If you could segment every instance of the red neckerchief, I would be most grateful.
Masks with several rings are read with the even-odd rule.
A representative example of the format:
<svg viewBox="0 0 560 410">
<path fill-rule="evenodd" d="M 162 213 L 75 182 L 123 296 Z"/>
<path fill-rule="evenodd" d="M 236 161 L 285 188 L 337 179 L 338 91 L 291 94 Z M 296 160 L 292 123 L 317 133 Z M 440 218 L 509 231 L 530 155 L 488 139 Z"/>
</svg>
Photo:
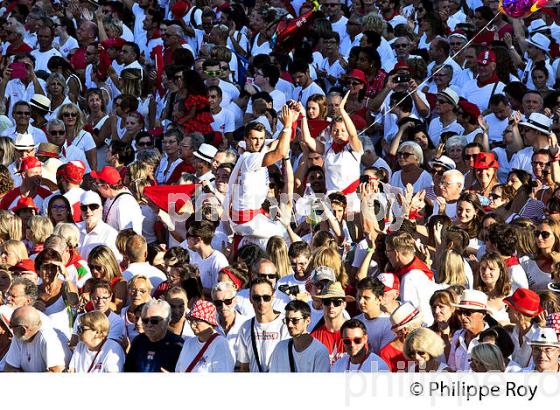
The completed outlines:
<svg viewBox="0 0 560 410">
<path fill-rule="evenodd" d="M 149 42 L 149 41 L 154 39 L 161 38 L 160 30 L 159 29 L 155 29 L 152 37 L 147 36 L 146 46 Z"/>
<path fill-rule="evenodd" d="M 415 256 L 412 262 L 408 265 L 396 271 L 395 274 L 400 280 L 404 275 L 413 270 L 420 270 L 424 272 L 428 278 L 428 279 L 433 280 L 433 273 L 427 265 L 417 257 Z"/>
<path fill-rule="evenodd" d="M 491 77 L 487 80 L 484 81 L 479 78 L 477 78 L 477 83 L 478 87 L 483 87 L 489 84 L 491 84 L 496 83 L 500 81 L 496 73 L 494 72 Z"/>
<path fill-rule="evenodd" d="M 505 260 L 505 263 L 508 268 L 511 267 L 515 266 L 520 264 L 519 259 L 514 255 L 512 255 L 512 256 Z"/>
<path fill-rule="evenodd" d="M 78 263 L 82 258 L 80 254 L 77 251 L 73 250 L 72 250 L 70 254 L 70 258 L 66 265 L 66 267 L 69 267 L 74 265 Z"/>
<path fill-rule="evenodd" d="M 396 10 L 394 10 L 393 14 L 387 18 L 383 17 L 386 22 L 388 22 L 394 18 L 395 17 L 401 14 Z"/>
<path fill-rule="evenodd" d="M 337 154 L 344 150 L 344 149 L 348 143 L 348 141 L 342 143 L 334 142 L 333 141 L 332 147 L 333 151 Z"/>
<path fill-rule="evenodd" d="M 221 12 L 222 12 L 226 9 L 230 7 L 229 3 L 227 2 L 226 1 L 223 5 L 219 6 L 216 7 L 216 11 Z"/>
</svg>

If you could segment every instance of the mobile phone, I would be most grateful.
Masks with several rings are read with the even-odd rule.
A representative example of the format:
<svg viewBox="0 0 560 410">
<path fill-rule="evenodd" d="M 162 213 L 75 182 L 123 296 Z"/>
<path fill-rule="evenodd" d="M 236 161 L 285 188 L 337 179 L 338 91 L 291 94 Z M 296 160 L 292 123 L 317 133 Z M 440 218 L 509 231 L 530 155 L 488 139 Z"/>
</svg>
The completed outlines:
<svg viewBox="0 0 560 410">
<path fill-rule="evenodd" d="M 369 177 L 366 175 L 361 175 L 359 179 L 359 182 L 362 183 L 369 183 Z"/>
<path fill-rule="evenodd" d="M 15 62 L 11 64 L 10 63 L 9 68 L 12 69 L 11 78 L 14 79 L 18 79 L 22 80 L 26 78 L 27 76 L 27 68 L 24 62 Z"/>
<path fill-rule="evenodd" d="M 405 83 L 409 82 L 410 78 L 410 76 L 408 75 L 398 75 L 394 77 L 394 81 L 397 83 Z"/>
</svg>

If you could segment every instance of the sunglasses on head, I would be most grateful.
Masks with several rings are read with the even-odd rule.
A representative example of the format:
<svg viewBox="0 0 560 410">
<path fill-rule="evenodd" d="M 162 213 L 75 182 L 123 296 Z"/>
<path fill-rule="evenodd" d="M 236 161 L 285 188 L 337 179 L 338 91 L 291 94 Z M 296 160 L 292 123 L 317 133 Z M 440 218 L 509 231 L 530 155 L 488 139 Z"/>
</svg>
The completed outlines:
<svg viewBox="0 0 560 410">
<path fill-rule="evenodd" d="M 272 295 L 259 295 L 255 294 L 251 296 L 252 301 L 256 302 L 257 303 L 262 301 L 265 302 L 270 302 L 272 299 Z"/>
<path fill-rule="evenodd" d="M 97 204 L 90 204 L 88 205 L 80 205 L 80 210 L 84 212 L 86 212 L 88 209 L 94 211 L 96 210 L 101 206 Z"/>
<path fill-rule="evenodd" d="M 149 324 L 152 325 L 156 326 L 157 325 L 162 321 L 165 320 L 161 317 L 154 316 L 156 317 L 145 318 L 141 318 L 142 323 L 145 325 Z"/>
<path fill-rule="evenodd" d="M 363 339 L 362 337 L 348 338 L 347 336 L 346 338 L 342 338 L 343 344 L 347 346 L 349 346 L 352 344 L 358 345 L 362 343 Z"/>
<path fill-rule="evenodd" d="M 535 238 L 542 237 L 543 239 L 547 239 L 551 236 L 551 232 L 546 231 L 542 231 L 536 230 L 534 233 Z"/>
<path fill-rule="evenodd" d="M 340 307 L 342 304 L 344 300 L 342 299 L 324 299 L 322 300 L 323 306 L 329 306 L 333 305 L 335 307 Z"/>
<path fill-rule="evenodd" d="M 218 300 L 214 300 L 213 303 L 217 309 L 223 307 L 223 305 L 230 306 L 232 303 L 234 299 L 235 298 L 228 298 L 230 299 Z"/>
</svg>

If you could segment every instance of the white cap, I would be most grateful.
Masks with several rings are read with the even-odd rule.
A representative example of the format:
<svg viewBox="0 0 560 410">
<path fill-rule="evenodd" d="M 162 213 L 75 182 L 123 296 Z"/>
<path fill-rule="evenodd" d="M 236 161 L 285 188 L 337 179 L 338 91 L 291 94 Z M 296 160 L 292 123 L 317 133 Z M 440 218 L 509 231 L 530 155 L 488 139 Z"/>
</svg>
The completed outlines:
<svg viewBox="0 0 560 410">
<path fill-rule="evenodd" d="M 96 204 L 100 206 L 102 205 L 102 202 L 100 197 L 96 192 L 92 191 L 86 191 L 81 195 L 80 200 L 80 204 L 83 205 L 89 205 Z"/>
</svg>

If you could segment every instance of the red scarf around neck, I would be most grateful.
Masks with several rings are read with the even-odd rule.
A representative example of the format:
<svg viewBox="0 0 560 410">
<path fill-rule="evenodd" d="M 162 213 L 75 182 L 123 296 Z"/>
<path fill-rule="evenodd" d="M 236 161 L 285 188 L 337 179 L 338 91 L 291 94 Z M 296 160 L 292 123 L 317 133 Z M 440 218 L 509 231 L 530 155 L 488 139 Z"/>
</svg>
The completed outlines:
<svg viewBox="0 0 560 410">
<path fill-rule="evenodd" d="M 434 277 L 433 273 L 427 265 L 417 257 L 415 256 L 412 262 L 408 265 L 399 269 L 394 274 L 401 280 L 404 275 L 413 270 L 420 270 L 425 273 L 428 278 L 433 281 Z"/>
<path fill-rule="evenodd" d="M 344 150 L 344 149 L 348 143 L 348 141 L 340 143 L 336 142 L 333 142 L 332 147 L 333 151 L 338 154 L 339 153 Z"/>
<path fill-rule="evenodd" d="M 477 78 L 477 83 L 478 87 L 483 87 L 489 84 L 491 84 L 496 83 L 500 81 L 496 73 L 494 72 L 491 77 L 487 80 L 484 81 L 479 78 Z"/>
</svg>

